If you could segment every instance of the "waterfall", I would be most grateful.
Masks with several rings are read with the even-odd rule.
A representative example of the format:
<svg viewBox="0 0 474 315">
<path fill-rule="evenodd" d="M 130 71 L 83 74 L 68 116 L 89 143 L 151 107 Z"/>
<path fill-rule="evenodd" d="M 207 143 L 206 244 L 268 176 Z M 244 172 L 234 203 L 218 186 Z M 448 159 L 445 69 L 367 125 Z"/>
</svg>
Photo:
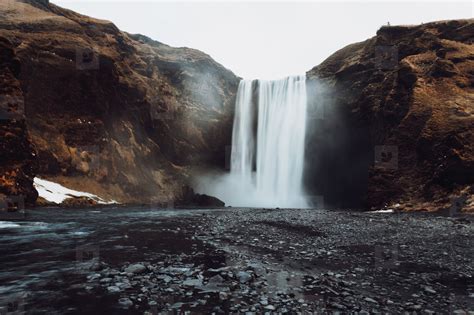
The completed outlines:
<svg viewBox="0 0 474 315">
<path fill-rule="evenodd" d="M 247 193 L 240 194 L 242 199 L 229 203 L 234 206 L 295 207 L 306 207 L 302 184 L 303 174 L 307 98 L 306 93 L 306 76 L 292 76 L 280 80 L 270 81 L 261 80 L 257 81 L 242 80 L 239 85 L 236 103 L 232 140 L 231 163 L 231 177 L 239 187 L 238 191 Z M 253 100 L 254 93 L 253 86 L 258 87 L 257 100 Z M 254 129 L 254 122 L 257 122 L 256 133 Z M 254 103 L 259 107 L 255 110 Z"/>
<path fill-rule="evenodd" d="M 239 84 L 238 92 L 236 100 L 235 114 L 234 121 L 232 139 L 231 164 L 231 173 L 237 177 L 240 177 L 241 183 L 245 185 L 247 181 L 251 180 L 252 167 L 254 158 L 255 142 L 252 128 L 253 118 L 252 108 L 251 104 L 252 100 L 252 81 L 246 80 L 242 80 Z"/>
</svg>

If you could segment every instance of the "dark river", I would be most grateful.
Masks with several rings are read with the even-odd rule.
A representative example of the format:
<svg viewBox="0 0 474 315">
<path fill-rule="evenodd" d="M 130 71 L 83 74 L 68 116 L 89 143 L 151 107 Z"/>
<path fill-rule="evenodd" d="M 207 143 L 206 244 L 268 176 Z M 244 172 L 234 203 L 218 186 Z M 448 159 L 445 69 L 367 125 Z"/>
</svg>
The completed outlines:
<svg viewBox="0 0 474 315">
<path fill-rule="evenodd" d="M 63 209 L 26 210 L 26 218 L 10 218 L 0 221 L 0 314 L 17 312 L 31 314 L 66 314 L 125 313 L 116 307 L 116 301 L 96 290 L 84 290 L 85 277 L 90 273 L 91 265 L 97 261 L 102 261 L 112 265 L 128 261 L 154 261 L 165 255 L 172 255 L 194 249 L 197 245 L 185 235 L 186 229 L 177 228 L 175 223 L 179 220 L 179 226 L 185 226 L 184 222 L 192 222 L 192 218 L 198 217 L 210 210 L 167 210 L 144 208 Z"/>
</svg>

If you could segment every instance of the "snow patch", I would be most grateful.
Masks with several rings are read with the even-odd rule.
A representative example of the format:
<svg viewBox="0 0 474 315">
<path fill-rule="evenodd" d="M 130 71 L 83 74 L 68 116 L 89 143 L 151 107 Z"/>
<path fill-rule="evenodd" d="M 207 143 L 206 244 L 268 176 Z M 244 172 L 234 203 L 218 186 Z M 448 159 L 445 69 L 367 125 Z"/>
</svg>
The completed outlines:
<svg viewBox="0 0 474 315">
<path fill-rule="evenodd" d="M 372 211 L 372 213 L 392 213 L 395 211 L 392 209 L 382 209 L 384 210 L 380 210 Z"/>
<path fill-rule="evenodd" d="M 65 199 L 73 197 L 86 197 L 91 199 L 95 201 L 100 204 L 114 204 L 118 203 L 114 200 L 107 201 L 95 195 L 90 193 L 73 190 L 56 183 L 36 177 L 34 180 L 34 186 L 38 192 L 39 196 L 45 199 L 50 202 L 58 204 L 62 203 Z"/>
</svg>

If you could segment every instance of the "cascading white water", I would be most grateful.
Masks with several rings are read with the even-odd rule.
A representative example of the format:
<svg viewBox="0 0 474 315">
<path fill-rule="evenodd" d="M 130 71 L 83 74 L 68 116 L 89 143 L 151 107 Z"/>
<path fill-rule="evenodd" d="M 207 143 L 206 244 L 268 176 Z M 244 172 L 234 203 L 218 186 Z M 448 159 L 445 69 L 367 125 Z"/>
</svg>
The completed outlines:
<svg viewBox="0 0 474 315">
<path fill-rule="evenodd" d="M 246 192 L 241 199 L 229 203 L 234 206 L 294 207 L 306 207 L 302 184 L 304 156 L 304 148 L 306 124 L 306 111 L 307 101 L 305 76 L 294 76 L 274 81 L 258 81 L 258 102 L 252 102 L 252 81 L 244 80 L 239 84 L 233 130 L 231 161 L 231 178 L 238 183 L 241 193 L 244 186 Z M 257 119 L 257 130 L 256 135 L 253 128 L 255 119 Z M 253 109 L 253 104 L 259 105 L 257 110 Z M 253 169 L 255 159 L 255 171 Z"/>
<path fill-rule="evenodd" d="M 242 80 L 239 85 L 236 101 L 235 113 L 232 138 L 231 167 L 231 173 L 237 177 L 241 183 L 245 185 L 246 183 L 251 181 L 252 168 L 255 148 L 255 142 L 252 129 L 253 117 L 251 104 L 252 100 L 252 81 Z"/>
</svg>

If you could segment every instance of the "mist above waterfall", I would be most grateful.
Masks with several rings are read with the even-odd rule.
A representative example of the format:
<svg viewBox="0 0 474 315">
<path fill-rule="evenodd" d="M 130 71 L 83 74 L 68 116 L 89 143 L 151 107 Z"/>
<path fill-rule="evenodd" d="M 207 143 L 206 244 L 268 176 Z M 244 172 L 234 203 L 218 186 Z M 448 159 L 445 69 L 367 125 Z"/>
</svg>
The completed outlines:
<svg viewBox="0 0 474 315">
<path fill-rule="evenodd" d="M 230 159 L 230 173 L 223 176 L 203 179 L 197 184 L 197 189 L 216 196 L 232 206 L 261 207 L 275 207 L 298 208 L 307 207 L 303 185 L 303 178 L 307 106 L 306 83 L 306 76 L 292 76 L 278 80 L 242 80 L 239 85 L 236 102 Z"/>
</svg>

